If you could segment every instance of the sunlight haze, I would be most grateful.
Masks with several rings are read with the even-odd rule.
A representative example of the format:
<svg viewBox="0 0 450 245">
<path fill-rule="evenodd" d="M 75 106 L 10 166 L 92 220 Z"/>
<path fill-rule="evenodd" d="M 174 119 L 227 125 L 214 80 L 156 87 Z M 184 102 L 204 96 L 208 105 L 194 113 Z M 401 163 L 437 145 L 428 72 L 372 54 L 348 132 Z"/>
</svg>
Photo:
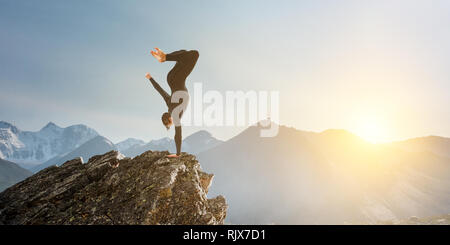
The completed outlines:
<svg viewBox="0 0 450 245">
<path fill-rule="evenodd" d="M 16 124 L 20 129 L 37 131 L 50 120 L 63 127 L 80 123 L 94 128 L 115 142 L 131 137 L 147 140 L 173 136 L 171 132 L 165 132 L 159 118 L 165 105 L 143 75 L 149 71 L 167 90 L 166 75 L 173 65 L 159 64 L 149 54 L 150 49 L 157 46 L 164 50 L 196 49 L 201 52 L 196 68 L 186 82 L 190 91 L 194 82 L 202 82 L 205 90 L 230 91 L 275 90 L 280 92 L 280 124 L 300 129 L 319 132 L 331 128 L 345 129 L 358 135 L 371 142 L 383 142 L 430 135 L 450 136 L 450 96 L 450 28 L 449 1 L 353 1 L 263 1 L 245 1 L 236 6 L 237 1 L 195 1 L 183 2 L 113 1 L 65 2 L 47 0 L 43 1 L 0 1 L 0 87 L 1 119 Z M 246 127 L 186 127 L 183 132 L 187 135 L 205 128 L 218 138 L 228 140 Z"/>
</svg>

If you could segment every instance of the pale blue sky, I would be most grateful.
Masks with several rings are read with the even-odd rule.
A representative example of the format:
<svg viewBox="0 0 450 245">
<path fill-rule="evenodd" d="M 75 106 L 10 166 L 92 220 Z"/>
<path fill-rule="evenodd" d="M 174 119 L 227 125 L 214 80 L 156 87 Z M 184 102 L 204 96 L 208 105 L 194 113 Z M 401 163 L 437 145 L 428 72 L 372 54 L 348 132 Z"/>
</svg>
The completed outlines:
<svg viewBox="0 0 450 245">
<path fill-rule="evenodd" d="M 165 108 L 161 99 L 142 76 L 148 71 L 166 88 L 166 75 L 172 65 L 156 63 L 147 52 L 155 46 L 167 51 L 182 49 L 196 49 L 200 51 L 200 59 L 187 84 L 191 91 L 193 82 L 202 82 L 205 90 L 280 90 L 280 120 L 283 124 L 306 130 L 320 131 L 330 128 L 343 128 L 355 132 L 368 121 L 374 121 L 384 128 L 384 141 L 432 134 L 450 136 L 450 30 L 450 1 L 382 1 L 165 1 L 124 1 L 116 0 L 62 1 L 0 0 L 0 120 L 12 122 L 24 130 L 38 130 L 50 120 L 61 126 L 83 123 L 90 126 L 115 142 L 132 136 L 146 140 L 174 135 L 166 132 L 160 122 L 160 116 Z M 221 139 L 227 139 L 239 132 L 242 128 L 212 127 L 205 128 Z M 183 132 L 187 135 L 200 129 L 189 127 Z"/>
</svg>

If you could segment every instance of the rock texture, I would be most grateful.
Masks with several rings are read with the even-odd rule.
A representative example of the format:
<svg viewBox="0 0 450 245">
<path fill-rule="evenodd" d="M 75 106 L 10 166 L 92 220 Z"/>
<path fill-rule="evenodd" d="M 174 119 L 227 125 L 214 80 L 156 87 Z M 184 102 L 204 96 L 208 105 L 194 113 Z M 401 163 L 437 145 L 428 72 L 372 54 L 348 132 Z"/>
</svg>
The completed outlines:
<svg viewBox="0 0 450 245">
<path fill-rule="evenodd" d="M 186 154 L 177 159 L 165 157 L 168 152 L 154 152 L 148 151 L 133 159 L 125 158 L 117 151 L 112 151 L 105 154 L 92 157 L 85 165 L 80 158 L 68 161 L 59 167 L 53 166 L 45 169 L 25 180 L 0 193 L 0 224 L 141 224 L 223 224 L 226 215 L 227 207 L 225 199 L 221 196 L 208 200 L 206 196 L 214 175 L 204 173 L 194 156 Z"/>
</svg>

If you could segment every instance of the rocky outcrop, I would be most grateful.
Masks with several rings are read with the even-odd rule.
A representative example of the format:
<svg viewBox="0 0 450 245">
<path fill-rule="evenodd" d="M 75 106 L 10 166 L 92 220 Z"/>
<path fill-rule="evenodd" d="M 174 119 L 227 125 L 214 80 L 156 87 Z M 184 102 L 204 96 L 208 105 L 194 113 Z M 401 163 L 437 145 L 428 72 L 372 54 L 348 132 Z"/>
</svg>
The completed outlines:
<svg viewBox="0 0 450 245">
<path fill-rule="evenodd" d="M 124 158 L 118 151 L 112 151 L 105 154 L 92 157 L 85 165 L 80 158 L 68 161 L 59 167 L 54 166 L 47 168 L 19 183 L 0 193 L 0 224 L 153 224 L 223 224 L 226 215 L 227 207 L 225 199 L 221 196 L 211 199 L 207 199 L 207 193 L 214 175 L 204 173 L 194 156 L 185 153 L 179 158 L 166 158 L 167 152 L 156 152 L 148 151 L 132 159 Z"/>
</svg>

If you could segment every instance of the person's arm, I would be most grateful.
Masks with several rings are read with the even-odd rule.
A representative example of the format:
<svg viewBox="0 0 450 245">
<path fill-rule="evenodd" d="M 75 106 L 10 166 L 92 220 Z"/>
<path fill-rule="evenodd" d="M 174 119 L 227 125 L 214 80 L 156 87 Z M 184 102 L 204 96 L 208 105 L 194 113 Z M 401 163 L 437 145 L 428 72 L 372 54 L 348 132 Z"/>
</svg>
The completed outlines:
<svg viewBox="0 0 450 245">
<path fill-rule="evenodd" d="M 169 94 L 155 81 L 151 76 L 149 79 L 153 86 L 159 93 L 162 96 L 168 106 L 170 104 L 170 100 L 171 98 Z"/>
<path fill-rule="evenodd" d="M 181 126 L 176 126 L 175 129 L 175 134 L 174 138 L 176 146 L 176 151 L 177 151 L 176 155 L 179 156 L 181 153 L 182 137 L 182 131 Z"/>
</svg>

